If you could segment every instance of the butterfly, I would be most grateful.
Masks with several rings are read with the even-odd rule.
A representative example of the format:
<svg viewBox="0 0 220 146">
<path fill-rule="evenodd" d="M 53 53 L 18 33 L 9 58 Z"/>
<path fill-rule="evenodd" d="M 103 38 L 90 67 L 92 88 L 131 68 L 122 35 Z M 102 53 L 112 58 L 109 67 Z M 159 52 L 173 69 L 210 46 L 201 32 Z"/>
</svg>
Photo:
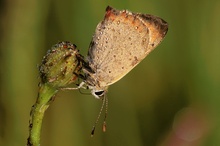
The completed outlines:
<svg viewBox="0 0 220 146">
<path fill-rule="evenodd" d="M 110 85 L 118 81 L 134 68 L 138 64 L 153 50 L 155 49 L 165 36 L 168 30 L 168 26 L 167 22 L 160 18 L 152 15 L 147 14 L 135 13 L 125 10 L 120 11 L 108 6 L 105 13 L 104 20 L 100 22 L 97 26 L 91 42 L 89 47 L 87 59 L 88 64 L 87 67 L 84 67 L 85 79 L 82 84 L 85 84 L 90 89 L 92 94 L 97 98 L 99 98 L 105 95 L 109 86 Z"/>
<path fill-rule="evenodd" d="M 91 42 L 89 48 L 87 58 L 83 64 L 83 71 L 84 73 L 83 80 L 77 88 L 90 88 L 92 95 L 98 99 L 102 99 L 103 101 L 100 112 L 92 131 L 92 136 L 94 135 L 95 127 L 97 123 L 103 108 L 106 104 L 106 110 L 104 122 L 103 127 L 103 131 L 107 130 L 106 129 L 106 124 L 105 120 L 107 115 L 107 111 L 108 101 L 106 94 L 108 87 L 121 79 L 146 57 L 149 53 L 157 47 L 164 38 L 167 33 L 168 29 L 168 23 L 159 17 L 148 14 L 134 13 L 127 10 L 117 10 L 109 6 L 106 9 L 104 19 L 97 26 Z"/>
</svg>

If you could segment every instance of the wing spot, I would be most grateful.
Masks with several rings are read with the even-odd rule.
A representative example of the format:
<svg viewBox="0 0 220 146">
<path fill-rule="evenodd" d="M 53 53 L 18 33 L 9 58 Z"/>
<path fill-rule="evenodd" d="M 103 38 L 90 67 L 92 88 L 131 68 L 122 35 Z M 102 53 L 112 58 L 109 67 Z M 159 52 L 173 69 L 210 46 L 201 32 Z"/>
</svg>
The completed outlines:
<svg viewBox="0 0 220 146">
<path fill-rule="evenodd" d="M 135 56 L 134 55 L 134 59 L 131 64 L 133 66 L 137 64 L 139 62 L 137 57 Z"/>
</svg>

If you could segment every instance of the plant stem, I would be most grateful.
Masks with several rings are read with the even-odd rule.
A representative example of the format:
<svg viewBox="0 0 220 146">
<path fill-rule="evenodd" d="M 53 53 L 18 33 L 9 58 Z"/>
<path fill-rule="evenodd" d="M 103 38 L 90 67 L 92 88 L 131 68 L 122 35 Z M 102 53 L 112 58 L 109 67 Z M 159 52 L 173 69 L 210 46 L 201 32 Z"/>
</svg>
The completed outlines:
<svg viewBox="0 0 220 146">
<path fill-rule="evenodd" d="M 29 127 L 29 137 L 27 142 L 27 146 L 40 146 L 40 136 L 42 124 L 42 119 L 43 121 L 44 114 L 47 109 L 52 102 L 53 100 L 53 98 L 58 91 L 58 90 L 51 86 L 52 85 L 46 84 L 39 84 L 39 90 L 37 99 L 36 103 L 32 106 L 32 109 L 30 114 Z"/>
</svg>

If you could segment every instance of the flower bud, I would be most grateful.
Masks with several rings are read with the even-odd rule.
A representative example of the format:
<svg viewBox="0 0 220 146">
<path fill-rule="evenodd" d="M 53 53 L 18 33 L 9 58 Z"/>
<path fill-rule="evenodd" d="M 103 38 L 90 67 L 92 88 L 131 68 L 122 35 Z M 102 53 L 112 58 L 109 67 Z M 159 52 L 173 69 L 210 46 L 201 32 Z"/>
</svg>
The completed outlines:
<svg viewBox="0 0 220 146">
<path fill-rule="evenodd" d="M 48 50 L 47 54 L 43 57 L 42 63 L 39 68 L 41 83 L 45 84 L 49 84 L 54 87 L 57 88 L 66 86 L 76 80 L 80 74 L 82 69 L 83 58 L 84 57 L 79 54 L 79 50 L 76 49 L 76 45 L 73 44 L 69 42 L 59 42 L 59 43 L 53 46 L 52 49 Z"/>
</svg>

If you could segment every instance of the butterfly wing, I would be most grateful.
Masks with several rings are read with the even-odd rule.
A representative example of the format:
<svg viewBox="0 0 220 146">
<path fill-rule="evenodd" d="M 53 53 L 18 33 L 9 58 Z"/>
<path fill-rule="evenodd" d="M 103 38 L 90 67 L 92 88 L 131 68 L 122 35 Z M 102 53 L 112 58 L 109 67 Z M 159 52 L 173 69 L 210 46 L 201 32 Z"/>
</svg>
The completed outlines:
<svg viewBox="0 0 220 146">
<path fill-rule="evenodd" d="M 110 7 L 107 7 L 105 17 L 103 21 L 99 23 L 97 27 L 89 48 L 88 57 L 88 61 L 89 65 L 94 72 L 95 73 L 90 73 L 89 77 L 92 84 L 100 87 L 104 87 L 113 84 L 127 74 L 131 70 L 153 50 L 162 40 L 166 34 L 168 29 L 168 25 L 165 21 L 160 18 L 151 15 L 135 13 L 130 12 L 125 10 L 121 11 L 116 10 Z"/>
</svg>

